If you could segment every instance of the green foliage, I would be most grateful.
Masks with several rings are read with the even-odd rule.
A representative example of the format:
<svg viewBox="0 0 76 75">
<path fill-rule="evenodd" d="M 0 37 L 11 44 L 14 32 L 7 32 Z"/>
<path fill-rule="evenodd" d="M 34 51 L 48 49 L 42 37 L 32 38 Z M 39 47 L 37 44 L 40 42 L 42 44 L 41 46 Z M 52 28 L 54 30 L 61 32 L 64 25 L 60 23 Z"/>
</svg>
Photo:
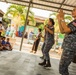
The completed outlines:
<svg viewBox="0 0 76 75">
<path fill-rule="evenodd" d="M 71 21 L 72 20 L 72 16 L 70 15 L 65 15 L 65 19 L 67 19 Z"/>
<path fill-rule="evenodd" d="M 8 16 L 8 14 L 10 14 L 14 17 L 23 13 L 23 9 L 26 7 L 22 6 L 13 4 L 8 8 L 6 15 Z"/>
<path fill-rule="evenodd" d="M 44 30 L 44 24 L 41 24 L 41 26 L 40 24 L 38 28 L 41 28 L 39 29 Z"/>
<path fill-rule="evenodd" d="M 65 15 L 65 17 L 64 17 L 67 24 L 71 21 L 72 21 L 72 16 L 70 15 Z"/>
<path fill-rule="evenodd" d="M 12 19 L 19 16 L 21 18 L 20 23 L 20 24 L 24 25 L 25 23 L 27 12 L 28 8 L 27 10 L 27 7 L 19 5 L 12 4 L 8 9 L 5 15 L 6 16 L 8 17 L 10 15 Z M 33 26 L 35 23 L 34 17 L 34 13 L 31 11 L 29 11 L 29 17 L 30 21 L 32 21 Z"/>
<path fill-rule="evenodd" d="M 9 26 L 7 25 L 10 24 L 11 20 L 4 16 L 3 19 L 3 23 L 5 28 Z"/>
<path fill-rule="evenodd" d="M 44 22 L 44 26 L 48 23 L 48 19 L 47 18 Z"/>
</svg>

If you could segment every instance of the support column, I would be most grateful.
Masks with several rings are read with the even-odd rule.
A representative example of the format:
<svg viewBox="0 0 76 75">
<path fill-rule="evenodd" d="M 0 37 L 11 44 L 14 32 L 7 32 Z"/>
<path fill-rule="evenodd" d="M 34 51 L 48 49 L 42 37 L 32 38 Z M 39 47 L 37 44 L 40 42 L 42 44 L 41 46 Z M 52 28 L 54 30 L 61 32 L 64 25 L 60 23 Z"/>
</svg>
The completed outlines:
<svg viewBox="0 0 76 75">
<path fill-rule="evenodd" d="M 32 0 L 30 0 L 27 13 L 25 22 L 23 35 L 22 38 L 20 47 L 20 51 L 21 51 L 23 42 L 25 32 L 27 24 L 28 18 L 29 13 Z"/>
</svg>

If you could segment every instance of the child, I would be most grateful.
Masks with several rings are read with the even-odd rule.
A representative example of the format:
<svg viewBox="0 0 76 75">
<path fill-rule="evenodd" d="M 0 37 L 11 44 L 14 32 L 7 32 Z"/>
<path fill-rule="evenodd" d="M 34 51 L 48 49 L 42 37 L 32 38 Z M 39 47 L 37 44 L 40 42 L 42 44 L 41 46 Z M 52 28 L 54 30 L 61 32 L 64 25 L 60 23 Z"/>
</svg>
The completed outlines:
<svg viewBox="0 0 76 75">
<path fill-rule="evenodd" d="M 12 50 L 12 47 L 9 41 L 11 39 L 7 38 L 6 45 L 6 49 L 8 50 Z"/>
<path fill-rule="evenodd" d="M 1 43 L 4 47 L 6 43 L 5 40 L 7 38 L 3 37 L 2 36 L 2 41 Z"/>
<path fill-rule="evenodd" d="M 2 37 L 2 39 L 1 43 L 3 47 L 3 50 L 6 50 L 6 45 L 5 47 L 6 43 L 5 39 L 7 38 L 3 37 Z"/>
</svg>

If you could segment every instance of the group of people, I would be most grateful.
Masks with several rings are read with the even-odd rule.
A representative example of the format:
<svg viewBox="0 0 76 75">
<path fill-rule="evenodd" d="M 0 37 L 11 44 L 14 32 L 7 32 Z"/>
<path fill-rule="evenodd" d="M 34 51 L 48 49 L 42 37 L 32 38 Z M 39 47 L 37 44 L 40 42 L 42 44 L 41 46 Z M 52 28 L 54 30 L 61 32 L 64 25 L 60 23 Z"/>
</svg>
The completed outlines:
<svg viewBox="0 0 76 75">
<path fill-rule="evenodd" d="M 44 60 L 41 64 L 40 62 L 39 65 L 43 66 L 44 65 L 46 67 L 51 67 L 50 59 L 49 52 L 52 47 L 54 44 L 54 25 L 55 23 L 53 19 L 51 18 L 49 18 L 48 23 L 44 28 L 45 30 L 45 36 L 43 37 L 41 33 L 41 29 L 38 29 L 38 33 L 39 32 L 37 36 L 35 41 L 34 42 L 32 49 L 32 51 L 30 51 L 36 53 L 37 51 L 37 50 L 41 37 L 44 38 L 44 42 L 42 48 L 42 52 Z"/>
<path fill-rule="evenodd" d="M 12 47 L 10 43 L 10 39 L 9 38 L 5 39 L 7 38 L 1 35 L 3 31 L 2 24 L 1 20 L 0 22 L 0 51 L 5 50 L 10 50 L 11 52 L 12 48 Z"/>
<path fill-rule="evenodd" d="M 76 54 L 76 7 L 75 7 L 72 12 L 72 16 L 74 20 L 72 21 L 67 25 L 64 19 L 64 14 L 63 10 L 60 10 L 57 16 L 58 21 L 59 25 L 60 31 L 62 34 L 66 34 L 65 35 L 62 46 L 63 50 L 62 55 L 60 60 L 59 69 L 59 73 L 62 75 L 69 75 L 68 68 L 71 63 L 73 60 Z M 32 49 L 31 53 L 32 52 L 36 53 L 37 51 L 37 50 L 41 37 L 44 38 L 44 42 L 41 51 L 42 49 L 42 54 L 44 55 L 40 58 L 43 58 L 43 62 L 39 63 L 40 66 L 49 67 L 51 67 L 50 59 L 49 52 L 52 47 L 54 44 L 54 27 L 55 23 L 53 19 L 51 18 L 49 18 L 47 25 L 46 24 L 44 28 L 45 30 L 45 36 L 43 37 L 41 33 L 41 29 L 37 30 L 39 31 L 38 35 L 37 35 L 33 45 Z M 1 37 L 1 35 L 0 36 L 0 50 L 12 50 L 12 47 L 9 41 L 9 38 L 7 38 L 7 41 L 5 37 Z M 3 23 L 1 21 L 0 24 L 0 34 L 1 34 L 2 28 L 1 24 Z"/>
<path fill-rule="evenodd" d="M 10 39 L 8 37 L 6 40 L 6 37 L 0 37 L 0 51 L 7 50 L 11 51 L 12 49 L 12 47 L 10 43 Z"/>
<path fill-rule="evenodd" d="M 69 75 L 68 68 L 71 63 L 73 60 L 76 54 L 76 6 L 72 11 L 72 16 L 74 20 L 72 21 L 67 25 L 64 19 L 64 14 L 63 10 L 60 10 L 57 16 L 58 21 L 59 25 L 60 31 L 62 34 L 66 34 L 65 35 L 62 46 L 63 50 L 59 66 L 59 73 L 62 75 Z M 54 44 L 54 25 L 55 23 L 53 19 L 51 18 L 49 18 L 48 23 L 44 28 L 45 30 L 44 42 L 42 47 L 43 61 L 44 62 L 38 64 L 41 66 L 48 67 L 51 67 L 50 59 L 49 52 L 52 47 Z M 33 45 L 32 49 L 31 53 L 32 52 L 36 53 L 39 42 L 41 37 L 42 37 L 40 28 L 39 30 L 39 34 L 38 34 L 36 39 Z"/>
</svg>

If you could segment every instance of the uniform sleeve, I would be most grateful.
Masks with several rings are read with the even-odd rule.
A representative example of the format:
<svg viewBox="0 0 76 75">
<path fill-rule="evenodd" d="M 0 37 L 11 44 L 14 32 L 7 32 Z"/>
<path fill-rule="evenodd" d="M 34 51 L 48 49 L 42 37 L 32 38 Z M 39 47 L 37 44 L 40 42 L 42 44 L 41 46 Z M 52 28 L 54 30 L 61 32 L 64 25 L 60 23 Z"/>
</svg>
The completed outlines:
<svg viewBox="0 0 76 75">
<path fill-rule="evenodd" d="M 72 22 L 68 24 L 68 27 L 72 30 L 70 31 L 75 32 L 76 30 L 76 22 Z"/>
</svg>

